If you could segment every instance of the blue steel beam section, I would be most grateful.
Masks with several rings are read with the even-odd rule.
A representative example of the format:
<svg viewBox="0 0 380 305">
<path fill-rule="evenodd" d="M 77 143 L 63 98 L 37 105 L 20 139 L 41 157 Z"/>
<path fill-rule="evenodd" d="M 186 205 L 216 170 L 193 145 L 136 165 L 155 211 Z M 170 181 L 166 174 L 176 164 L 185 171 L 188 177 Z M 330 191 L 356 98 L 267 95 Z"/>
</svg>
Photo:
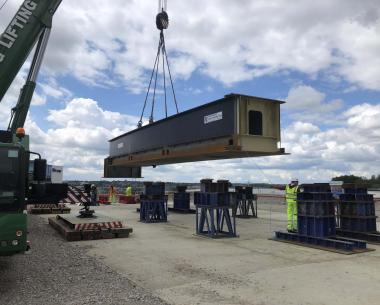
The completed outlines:
<svg viewBox="0 0 380 305">
<path fill-rule="evenodd" d="M 342 237 L 338 237 L 336 236 L 334 237 L 329 239 L 331 239 L 343 241 L 352 242 L 354 244 L 355 248 L 364 249 L 365 249 L 367 245 L 366 241 L 362 240 L 355 239 L 351 239 Z"/>
<path fill-rule="evenodd" d="M 353 238 L 355 238 L 367 241 L 368 243 L 379 244 L 380 244 L 380 232 L 370 233 L 362 232 L 346 231 L 348 230 L 337 229 L 337 235 L 344 237 Z"/>
<path fill-rule="evenodd" d="M 305 246 L 310 245 L 328 248 L 341 250 L 349 252 L 353 252 L 355 248 L 355 243 L 346 241 L 336 240 L 337 239 L 322 238 L 310 236 L 300 235 L 292 233 L 278 231 L 274 233 L 276 239 L 281 240 L 295 242 L 302 244 L 305 244 Z"/>
</svg>

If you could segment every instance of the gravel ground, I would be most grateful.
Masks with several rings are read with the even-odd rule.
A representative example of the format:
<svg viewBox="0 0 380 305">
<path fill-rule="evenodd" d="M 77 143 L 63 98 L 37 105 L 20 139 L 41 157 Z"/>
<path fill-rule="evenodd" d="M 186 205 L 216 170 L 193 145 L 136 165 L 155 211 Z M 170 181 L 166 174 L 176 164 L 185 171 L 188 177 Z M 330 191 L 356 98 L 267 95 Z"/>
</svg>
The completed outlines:
<svg viewBox="0 0 380 305">
<path fill-rule="evenodd" d="M 55 304 L 76 305 L 89 304 L 116 305 L 120 304 L 131 305 L 147 304 L 152 305 L 162 305 L 167 304 L 136 285 L 126 278 L 121 276 L 98 260 L 88 256 L 78 247 L 65 241 L 38 216 L 29 215 L 29 238 L 33 250 L 28 254 L 9 257 L 0 257 L 0 304 L 45 305 Z"/>
</svg>

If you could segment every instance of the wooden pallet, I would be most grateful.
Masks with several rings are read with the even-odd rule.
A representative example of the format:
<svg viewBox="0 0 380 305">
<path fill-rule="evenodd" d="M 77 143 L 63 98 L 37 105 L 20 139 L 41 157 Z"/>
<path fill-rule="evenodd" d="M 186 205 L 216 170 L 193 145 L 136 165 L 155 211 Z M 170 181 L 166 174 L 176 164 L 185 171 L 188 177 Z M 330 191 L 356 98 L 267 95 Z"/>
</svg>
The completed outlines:
<svg viewBox="0 0 380 305">
<path fill-rule="evenodd" d="M 94 240 L 101 239 L 121 238 L 125 238 L 129 237 L 129 234 L 133 232 L 133 229 L 129 227 L 113 228 L 103 228 L 93 229 L 89 230 L 85 229 L 80 230 L 76 229 L 61 217 L 57 216 L 58 217 L 52 217 L 48 219 L 50 225 L 54 228 L 68 241 Z"/>
</svg>

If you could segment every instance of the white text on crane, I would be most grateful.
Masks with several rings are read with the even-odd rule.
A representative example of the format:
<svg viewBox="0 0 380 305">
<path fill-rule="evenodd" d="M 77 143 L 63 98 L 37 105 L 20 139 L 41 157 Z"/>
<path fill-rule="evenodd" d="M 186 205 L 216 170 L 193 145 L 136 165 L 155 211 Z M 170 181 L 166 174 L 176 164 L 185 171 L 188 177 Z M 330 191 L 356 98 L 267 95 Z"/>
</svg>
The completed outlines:
<svg viewBox="0 0 380 305">
<path fill-rule="evenodd" d="M 18 30 L 23 29 L 25 24 L 27 23 L 32 13 L 37 7 L 37 3 L 33 1 L 26 0 L 23 4 L 10 24 L 3 34 L 0 37 L 0 45 L 9 49 L 12 47 L 18 37 Z M 0 62 L 4 61 L 5 55 L 0 52 Z"/>
</svg>

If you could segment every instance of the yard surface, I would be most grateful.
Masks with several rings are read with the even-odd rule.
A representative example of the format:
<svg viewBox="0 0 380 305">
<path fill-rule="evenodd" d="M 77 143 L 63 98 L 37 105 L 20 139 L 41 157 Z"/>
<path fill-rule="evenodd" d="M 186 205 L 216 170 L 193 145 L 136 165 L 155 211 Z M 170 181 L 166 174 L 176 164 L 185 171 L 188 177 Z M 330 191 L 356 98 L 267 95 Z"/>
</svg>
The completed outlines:
<svg viewBox="0 0 380 305">
<path fill-rule="evenodd" d="M 139 214 L 135 212 L 137 205 L 116 205 L 96 207 L 97 214 L 121 220 L 135 231 L 128 238 L 66 243 L 47 223 L 47 216 L 32 216 L 30 223 L 30 237 L 33 249 L 30 254 L 0 259 L 0 277 L 2 281 L 0 288 L 0 304 L 164 304 L 193 305 L 197 304 L 224 305 L 240 304 L 253 305 L 378 305 L 380 298 L 380 246 L 368 245 L 377 251 L 351 255 L 345 255 L 268 240 L 275 230 L 284 229 L 286 225 L 285 205 L 271 197 L 259 202 L 259 219 L 237 219 L 238 238 L 213 240 L 195 235 L 195 215 L 169 213 L 169 223 L 146 224 L 138 222 Z M 78 207 L 72 206 L 72 215 L 77 213 Z"/>
</svg>

